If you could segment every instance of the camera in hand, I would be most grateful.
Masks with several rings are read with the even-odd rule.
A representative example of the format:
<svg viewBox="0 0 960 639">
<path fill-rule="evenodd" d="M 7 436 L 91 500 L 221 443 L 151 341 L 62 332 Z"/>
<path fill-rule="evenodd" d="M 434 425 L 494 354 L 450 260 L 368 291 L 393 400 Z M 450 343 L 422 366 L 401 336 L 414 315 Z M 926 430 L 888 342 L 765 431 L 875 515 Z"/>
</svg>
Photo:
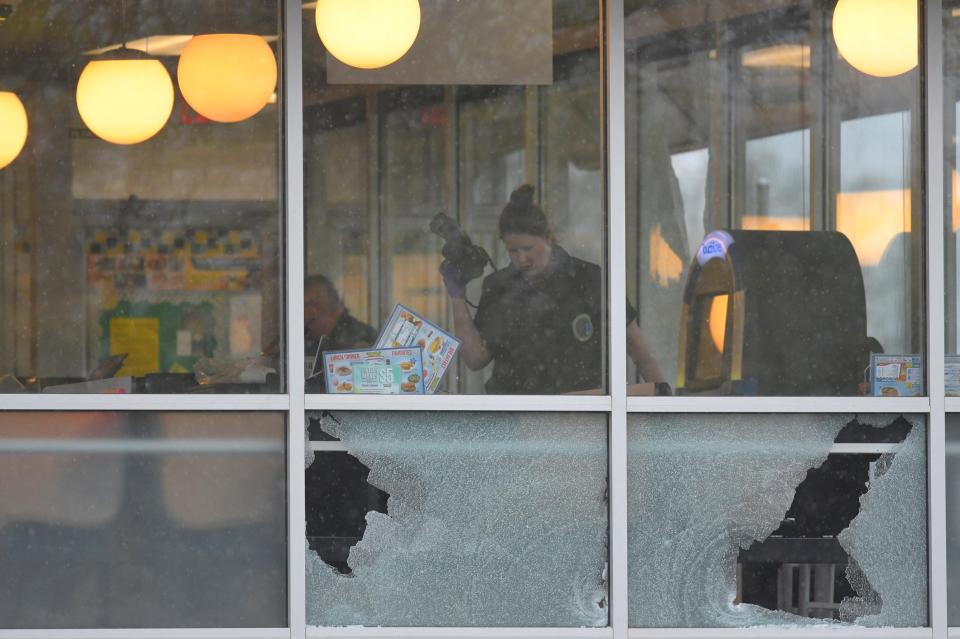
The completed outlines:
<svg viewBox="0 0 960 639">
<path fill-rule="evenodd" d="M 441 251 L 444 258 L 453 265 L 457 272 L 459 280 L 464 284 L 482 275 L 487 264 L 494 264 L 484 249 L 475 245 L 455 220 L 441 211 L 430 221 L 430 230 L 446 241 Z"/>
</svg>

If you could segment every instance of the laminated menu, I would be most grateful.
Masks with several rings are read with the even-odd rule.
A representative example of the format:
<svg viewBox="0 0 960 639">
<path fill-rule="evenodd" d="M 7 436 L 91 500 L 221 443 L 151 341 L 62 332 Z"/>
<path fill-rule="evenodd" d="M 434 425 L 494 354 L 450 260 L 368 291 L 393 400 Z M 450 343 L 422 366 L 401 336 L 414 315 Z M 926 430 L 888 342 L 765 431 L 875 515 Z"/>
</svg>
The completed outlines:
<svg viewBox="0 0 960 639">
<path fill-rule="evenodd" d="M 363 349 L 323 352 L 323 361 L 327 392 L 334 394 L 424 394 L 424 371 L 420 347 L 407 348 Z"/>
<path fill-rule="evenodd" d="M 871 357 L 870 374 L 870 383 L 871 395 L 878 396 L 923 396 L 923 375 L 922 358 L 918 355 L 894 355 L 873 353 Z"/>
<path fill-rule="evenodd" d="M 424 319 L 405 306 L 397 304 L 386 323 L 376 343 L 376 348 L 418 347 L 422 348 L 425 392 L 430 395 L 436 392 L 445 373 L 452 362 L 460 346 L 460 340 Z"/>
</svg>

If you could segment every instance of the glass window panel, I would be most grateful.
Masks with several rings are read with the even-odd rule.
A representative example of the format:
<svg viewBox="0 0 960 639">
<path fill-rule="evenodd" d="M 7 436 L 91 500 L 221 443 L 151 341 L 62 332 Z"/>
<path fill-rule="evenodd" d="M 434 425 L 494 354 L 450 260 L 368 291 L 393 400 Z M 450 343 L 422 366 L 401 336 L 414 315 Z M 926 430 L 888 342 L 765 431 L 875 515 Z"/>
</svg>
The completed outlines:
<svg viewBox="0 0 960 639">
<path fill-rule="evenodd" d="M 799 625 L 923 626 L 927 624 L 927 499 L 926 431 L 923 417 L 887 415 L 678 415 L 632 416 L 628 431 L 630 625 L 660 627 L 738 627 L 760 625 Z"/>
<path fill-rule="evenodd" d="M 285 420 L 282 414 L 228 413 L 34 413 L 0 412 L 0 618 L 5 628 L 286 627 L 287 623 Z"/>
<path fill-rule="evenodd" d="M 304 11 L 304 54 L 306 201 L 306 369 L 308 392 L 332 391 L 371 392 L 352 372 L 332 379 L 337 366 L 324 370 L 322 353 L 336 350 L 424 342 L 426 393 L 548 394 L 605 390 L 606 318 L 606 212 L 604 191 L 600 3 L 595 0 L 491 0 L 480 3 L 421 0 L 419 30 L 411 47 L 392 64 L 368 69 L 348 51 L 326 47 L 318 32 L 338 28 L 332 15 L 321 16 L 318 29 L 313 8 Z M 398 338 L 386 325 L 399 304 L 434 326 Z M 462 343 L 442 378 L 432 360 L 445 361 L 451 340 L 431 346 L 444 333 L 454 334 Z M 524 184 L 534 187 L 532 192 L 517 192 L 518 202 L 506 210 L 513 194 Z M 445 279 L 438 269 L 445 259 L 450 270 Z"/>
<path fill-rule="evenodd" d="M 314 453 L 307 454 L 308 624 L 336 626 L 492 626 L 601 627 L 608 624 L 607 581 L 606 417 L 601 415 L 473 413 L 340 413 L 312 414 L 309 418 Z"/>
<path fill-rule="evenodd" d="M 909 112 L 899 112 L 847 120 L 841 123 L 841 137 L 848 142 L 841 147 L 841 193 L 837 195 L 837 228 L 851 239 L 862 266 L 867 305 L 867 332 L 879 341 L 888 352 L 906 352 L 911 342 L 909 315 L 885 313 L 884 309 L 907 308 L 911 305 L 910 270 L 903 267 L 910 262 L 911 245 L 910 226 L 911 192 L 909 138 L 911 129 Z"/>
<path fill-rule="evenodd" d="M 943 4 L 944 56 L 944 76 L 943 132 L 945 137 L 944 152 L 944 191 L 945 319 L 945 346 L 946 352 L 945 391 L 948 396 L 960 396 L 960 310 L 960 296 L 957 291 L 960 280 L 960 263 L 958 256 L 960 249 L 960 176 L 958 172 L 960 157 L 960 84 L 957 77 L 960 66 L 960 3 L 949 1 Z"/>
<path fill-rule="evenodd" d="M 920 197 L 919 71 L 907 66 L 888 78 L 854 68 L 840 52 L 833 26 L 835 0 L 803 0 L 643 2 L 626 1 L 628 287 L 639 313 L 639 330 L 665 379 L 682 394 L 761 395 L 923 395 L 923 212 Z M 716 306 L 712 323 L 700 311 L 719 293 L 729 296 L 722 318 Z M 899 33 L 916 33 L 915 16 L 898 17 Z M 639 367 L 630 371 L 630 384 L 653 380 Z M 872 60 L 904 50 L 891 39 L 887 50 Z M 630 385 L 630 394 L 649 394 L 649 386 Z M 883 364 L 895 366 L 897 374 L 887 381 Z M 915 43 L 904 55 L 916 57 Z"/>
<path fill-rule="evenodd" d="M 947 416 L 946 447 L 947 528 L 948 603 L 949 625 L 953 627 L 960 626 L 960 492 L 958 488 L 960 484 L 960 415 L 952 414 Z"/>
<path fill-rule="evenodd" d="M 0 163 L 0 299 L 0 392 L 187 392 L 278 392 L 281 388 L 282 269 L 280 223 L 280 110 L 275 91 L 279 13 L 277 0 L 140 2 L 51 0 L 5 4 L 0 25 L 0 98 L 6 119 L 10 108 L 24 107 L 29 126 L 25 145 L 14 161 Z M 240 72 L 253 97 L 225 93 L 218 102 L 204 97 L 205 79 L 192 90 L 191 73 L 177 67 L 185 59 L 201 74 L 215 68 L 217 78 Z M 109 79 L 126 65 L 147 65 L 135 74 L 143 86 Z M 239 45 L 190 37 L 224 33 L 252 35 Z M 232 69 L 223 65 L 224 56 L 241 62 Z M 126 98 L 144 100 L 123 108 Z M 117 130 L 129 119 L 130 132 Z M 7 136 L 8 119 L 1 126 Z"/>
</svg>

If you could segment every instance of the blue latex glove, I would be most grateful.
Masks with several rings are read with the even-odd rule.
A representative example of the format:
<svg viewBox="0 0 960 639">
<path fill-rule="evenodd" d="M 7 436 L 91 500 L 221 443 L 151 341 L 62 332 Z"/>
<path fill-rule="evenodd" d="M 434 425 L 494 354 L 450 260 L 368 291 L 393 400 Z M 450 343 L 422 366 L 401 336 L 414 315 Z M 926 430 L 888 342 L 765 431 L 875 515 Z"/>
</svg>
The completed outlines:
<svg viewBox="0 0 960 639">
<path fill-rule="evenodd" d="M 452 263 L 445 259 L 439 267 L 439 271 L 442 276 L 445 287 L 450 298 L 455 299 L 464 299 L 465 295 L 465 283 L 461 282 L 458 271 Z"/>
</svg>

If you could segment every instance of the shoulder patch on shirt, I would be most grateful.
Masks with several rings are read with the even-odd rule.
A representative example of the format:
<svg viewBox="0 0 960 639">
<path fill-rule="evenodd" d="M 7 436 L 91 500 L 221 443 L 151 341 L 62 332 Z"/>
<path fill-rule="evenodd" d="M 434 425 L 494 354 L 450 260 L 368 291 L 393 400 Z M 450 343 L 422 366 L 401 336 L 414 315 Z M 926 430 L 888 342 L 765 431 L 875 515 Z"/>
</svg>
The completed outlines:
<svg viewBox="0 0 960 639">
<path fill-rule="evenodd" d="M 572 323 L 572 328 L 574 336 L 581 342 L 588 342 L 594 333 L 594 329 L 592 321 L 588 313 L 583 313 L 576 316 Z"/>
</svg>

